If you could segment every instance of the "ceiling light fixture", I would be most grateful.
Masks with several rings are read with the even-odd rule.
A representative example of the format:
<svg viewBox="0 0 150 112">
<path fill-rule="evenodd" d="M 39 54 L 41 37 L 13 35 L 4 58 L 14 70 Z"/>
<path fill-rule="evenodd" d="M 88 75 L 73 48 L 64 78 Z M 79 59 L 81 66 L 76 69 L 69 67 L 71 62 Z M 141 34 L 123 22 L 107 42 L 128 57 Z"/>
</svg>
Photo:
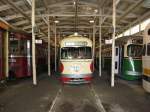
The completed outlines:
<svg viewBox="0 0 150 112">
<path fill-rule="evenodd" d="M 73 34 L 76 36 L 79 34 L 76 32 Z"/>
<path fill-rule="evenodd" d="M 91 20 L 88 22 L 93 23 L 94 23 L 94 20 Z"/>
<path fill-rule="evenodd" d="M 59 23 L 59 21 L 57 20 L 53 21 L 56 23 Z"/>
<path fill-rule="evenodd" d="M 96 9 L 93 11 L 96 13 L 99 11 Z"/>
</svg>

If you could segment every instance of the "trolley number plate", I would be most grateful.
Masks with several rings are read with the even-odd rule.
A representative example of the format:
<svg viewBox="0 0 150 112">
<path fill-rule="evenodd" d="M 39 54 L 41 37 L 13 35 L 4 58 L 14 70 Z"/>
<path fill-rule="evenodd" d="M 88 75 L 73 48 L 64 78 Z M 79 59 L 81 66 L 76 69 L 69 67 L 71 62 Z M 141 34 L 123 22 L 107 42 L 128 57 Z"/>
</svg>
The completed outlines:
<svg viewBox="0 0 150 112">
<path fill-rule="evenodd" d="M 80 68 L 79 66 L 71 66 L 70 70 L 71 69 L 73 71 L 77 72 L 81 69 Z"/>
</svg>

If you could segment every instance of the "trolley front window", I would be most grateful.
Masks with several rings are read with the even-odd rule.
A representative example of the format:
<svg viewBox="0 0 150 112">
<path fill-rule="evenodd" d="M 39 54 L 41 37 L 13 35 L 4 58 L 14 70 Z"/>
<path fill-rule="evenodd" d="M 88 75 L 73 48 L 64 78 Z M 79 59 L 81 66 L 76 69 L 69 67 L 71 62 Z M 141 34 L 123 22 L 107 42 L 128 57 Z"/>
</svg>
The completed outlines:
<svg viewBox="0 0 150 112">
<path fill-rule="evenodd" d="M 133 57 L 141 57 L 142 55 L 142 49 L 143 49 L 142 45 L 138 45 L 130 44 L 132 45 L 128 45 L 127 50 L 127 55 Z"/>
<path fill-rule="evenodd" d="M 64 47 L 62 48 L 61 49 L 61 59 L 91 59 L 92 57 L 92 52 L 91 47 Z"/>
</svg>

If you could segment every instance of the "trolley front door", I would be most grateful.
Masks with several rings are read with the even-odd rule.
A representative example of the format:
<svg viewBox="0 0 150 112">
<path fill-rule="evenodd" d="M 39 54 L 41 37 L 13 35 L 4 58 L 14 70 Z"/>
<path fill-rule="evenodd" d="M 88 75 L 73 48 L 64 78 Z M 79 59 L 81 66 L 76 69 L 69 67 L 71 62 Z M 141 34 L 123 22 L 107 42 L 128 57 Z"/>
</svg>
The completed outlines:
<svg viewBox="0 0 150 112">
<path fill-rule="evenodd" d="M 119 72 L 119 47 L 117 47 L 119 46 L 115 47 L 115 74 L 118 74 Z"/>
</svg>

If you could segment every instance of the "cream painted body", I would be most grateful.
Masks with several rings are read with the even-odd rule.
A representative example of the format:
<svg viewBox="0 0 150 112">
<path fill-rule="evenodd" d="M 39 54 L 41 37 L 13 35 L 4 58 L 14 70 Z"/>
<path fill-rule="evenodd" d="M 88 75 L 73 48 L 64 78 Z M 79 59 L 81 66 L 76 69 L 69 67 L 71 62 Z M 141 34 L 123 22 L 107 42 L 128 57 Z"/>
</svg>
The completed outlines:
<svg viewBox="0 0 150 112">
<path fill-rule="evenodd" d="M 143 65 L 143 75 L 149 76 L 150 78 L 150 74 L 145 73 L 144 70 L 145 69 L 146 69 L 150 70 L 150 56 L 142 56 L 142 59 L 143 63 L 142 61 Z"/>
<path fill-rule="evenodd" d="M 91 76 L 92 74 L 92 70 L 91 72 L 90 66 L 93 61 L 92 56 L 91 59 L 60 59 L 60 61 L 63 65 L 63 69 L 64 68 L 61 74 L 63 74 L 61 75 L 69 78 L 83 78 L 87 76 Z M 92 41 L 90 39 L 86 38 L 83 37 L 78 35 L 79 36 L 72 35 L 70 36 L 69 37 L 62 40 L 60 44 L 60 48 L 67 47 L 91 47 L 92 50 Z M 74 45 L 72 44 L 66 45 L 66 43 L 79 43 L 77 42 L 81 43 L 79 42 L 85 42 L 86 44 L 82 46 L 83 45 L 76 46 L 78 45 Z"/>
<path fill-rule="evenodd" d="M 145 78 L 146 76 L 149 80 L 150 76 L 150 56 L 148 56 L 146 52 L 146 55 L 143 56 L 142 56 L 143 70 L 143 74 Z M 148 30 L 150 30 L 150 24 L 148 24 L 144 31 L 143 44 L 145 44 L 147 46 L 147 44 L 150 44 L 150 35 L 148 34 Z M 143 88 L 148 92 L 150 92 L 150 81 L 143 79 Z M 146 47 L 146 51 L 147 51 L 147 47 Z"/>
<path fill-rule="evenodd" d="M 62 73 L 62 74 L 71 75 L 76 75 L 77 78 L 79 76 L 80 78 L 82 74 L 82 77 L 84 75 L 88 75 L 92 74 L 91 70 L 90 69 L 90 64 L 92 63 L 92 59 L 79 59 L 81 60 L 76 59 L 74 60 L 61 60 L 62 65 L 63 63 L 64 69 Z"/>
</svg>

